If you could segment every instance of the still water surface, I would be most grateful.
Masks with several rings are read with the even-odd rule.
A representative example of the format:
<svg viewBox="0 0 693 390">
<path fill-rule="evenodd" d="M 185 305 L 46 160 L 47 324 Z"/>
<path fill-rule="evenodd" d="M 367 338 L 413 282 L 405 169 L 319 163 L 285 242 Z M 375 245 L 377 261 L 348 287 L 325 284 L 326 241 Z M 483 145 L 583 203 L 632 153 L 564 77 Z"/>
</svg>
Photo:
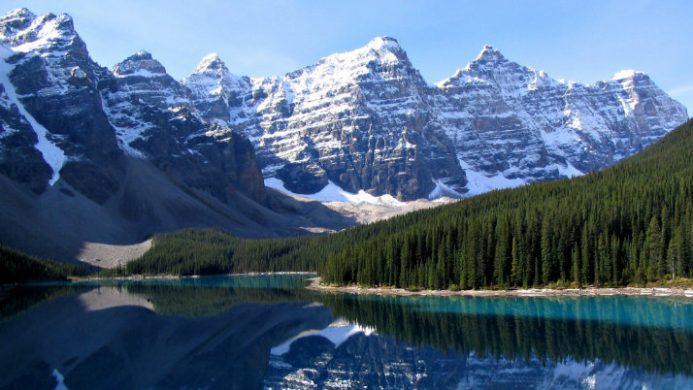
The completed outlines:
<svg viewBox="0 0 693 390">
<path fill-rule="evenodd" d="M 423 389 L 544 388 L 693 389 L 693 300 L 684 298 L 602 297 L 501 298 L 497 297 L 388 297 L 314 293 L 304 289 L 308 275 L 276 275 L 192 278 L 176 280 L 110 281 L 32 286 L 3 291 L 0 295 L 0 389 L 141 389 L 418 388 Z"/>
</svg>

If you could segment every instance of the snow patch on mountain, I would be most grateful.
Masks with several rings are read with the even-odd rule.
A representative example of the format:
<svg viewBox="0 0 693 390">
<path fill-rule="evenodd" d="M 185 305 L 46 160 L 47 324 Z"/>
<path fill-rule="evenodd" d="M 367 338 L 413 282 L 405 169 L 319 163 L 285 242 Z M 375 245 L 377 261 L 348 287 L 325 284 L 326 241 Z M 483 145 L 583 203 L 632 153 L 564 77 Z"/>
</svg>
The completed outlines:
<svg viewBox="0 0 693 390">
<path fill-rule="evenodd" d="M 474 170 L 467 162 L 458 157 L 459 164 L 464 168 L 468 183 L 467 185 L 468 191 L 463 195 L 467 197 L 478 195 L 487 192 L 500 189 L 511 188 L 515 188 L 527 184 L 525 180 L 518 178 L 507 178 L 500 172 L 496 172 L 490 175 L 484 172 Z"/>
<path fill-rule="evenodd" d="M 16 106 L 20 113 L 28 122 L 37 135 L 38 143 L 34 146 L 42 155 L 44 160 L 51 168 L 53 173 L 49 183 L 52 187 L 60 178 L 60 170 L 67 160 L 67 158 L 63 150 L 54 143 L 49 137 L 50 132 L 42 125 L 36 121 L 34 117 L 28 113 L 24 106 L 18 98 L 14 86 L 10 81 L 8 76 L 14 67 L 13 65 L 7 63 L 5 60 L 12 52 L 0 44 L 0 83 L 4 86 L 6 94 L 12 103 Z"/>
<path fill-rule="evenodd" d="M 399 201 L 389 194 L 379 196 L 374 196 L 362 190 L 357 193 L 351 193 L 343 189 L 331 181 L 328 181 L 328 184 L 318 192 L 313 194 L 300 194 L 292 192 L 285 188 L 283 181 L 275 177 L 269 177 L 264 180 L 265 186 L 271 188 L 278 190 L 290 196 L 310 199 L 315 201 L 324 202 L 341 202 L 355 204 L 360 204 L 364 203 L 378 205 L 384 205 L 401 207 L 407 204 Z"/>
<path fill-rule="evenodd" d="M 488 177 L 484 172 L 480 172 L 469 169 L 465 171 L 469 182 L 468 187 L 469 191 L 464 196 L 473 196 L 499 189 L 514 188 L 527 184 L 527 182 L 519 178 L 511 179 L 506 178 L 502 173 L 497 173 Z"/>
<path fill-rule="evenodd" d="M 191 75 L 182 82 L 191 90 L 194 97 L 200 99 L 208 99 L 223 96 L 236 90 L 249 88 L 249 84 L 247 78 L 239 77 L 231 73 L 217 53 L 211 53 L 201 59 Z"/>
<path fill-rule="evenodd" d="M 622 70 L 616 73 L 612 76 L 612 80 L 616 81 L 625 79 L 629 79 L 633 78 L 637 74 L 644 74 L 641 72 L 635 70 L 629 69 L 627 70 Z"/>
<path fill-rule="evenodd" d="M 451 178 L 443 178 L 441 179 L 433 179 L 435 186 L 428 196 L 429 200 L 437 199 L 443 197 L 447 197 L 460 198 L 464 196 L 448 185 L 445 183 Z"/>
</svg>

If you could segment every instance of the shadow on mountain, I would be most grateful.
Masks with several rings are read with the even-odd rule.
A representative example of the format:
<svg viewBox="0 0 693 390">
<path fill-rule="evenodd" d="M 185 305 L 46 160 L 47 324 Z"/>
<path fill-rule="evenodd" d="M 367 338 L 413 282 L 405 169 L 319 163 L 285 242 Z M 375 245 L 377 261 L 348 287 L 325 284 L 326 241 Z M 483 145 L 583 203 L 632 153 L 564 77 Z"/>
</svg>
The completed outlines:
<svg viewBox="0 0 693 390">
<path fill-rule="evenodd" d="M 210 227 L 222 229 L 239 237 L 252 238 L 282 237 L 311 234 L 306 228 L 315 228 L 327 231 L 338 230 L 355 225 L 356 220 L 341 215 L 316 202 L 300 202 L 274 191 L 268 192 L 267 205 L 262 205 L 237 192 L 229 195 L 229 202 L 223 202 L 202 191 L 178 184 L 149 162 L 126 157 L 126 176 L 120 189 L 101 206 L 85 197 L 62 180 L 43 194 L 37 195 L 0 174 L 0 221 L 0 236 L 5 244 L 38 256 L 68 261 L 75 261 L 86 243 L 128 245 L 140 243 L 155 233 L 166 232 L 193 227 Z"/>
</svg>

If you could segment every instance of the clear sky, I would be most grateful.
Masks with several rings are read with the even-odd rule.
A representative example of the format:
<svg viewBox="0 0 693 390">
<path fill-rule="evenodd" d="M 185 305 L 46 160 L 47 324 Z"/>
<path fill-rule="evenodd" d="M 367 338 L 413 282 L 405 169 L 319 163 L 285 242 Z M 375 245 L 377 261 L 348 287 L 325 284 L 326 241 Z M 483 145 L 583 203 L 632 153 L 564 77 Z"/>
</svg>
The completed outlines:
<svg viewBox="0 0 693 390">
<path fill-rule="evenodd" d="M 491 44 L 517 63 L 544 70 L 555 78 L 590 83 L 608 78 L 621 69 L 636 69 L 648 73 L 658 85 L 688 107 L 689 115 L 693 115 L 693 0 L 502 0 L 492 1 L 390 0 L 294 1 L 262 0 L 234 1 L 212 0 L 179 1 L 169 0 L 3 0 L 0 6 L 2 14 L 17 7 L 27 7 L 37 14 L 66 12 L 74 17 L 76 27 L 97 63 L 110 67 L 141 48 L 150 51 L 177 80 L 186 77 L 205 54 L 217 51 L 233 73 L 254 76 L 266 76 L 284 73 L 316 62 L 320 57 L 362 46 L 375 36 L 386 35 L 397 38 L 413 62 L 430 84 L 449 76 L 476 56 L 484 44 Z"/>
</svg>

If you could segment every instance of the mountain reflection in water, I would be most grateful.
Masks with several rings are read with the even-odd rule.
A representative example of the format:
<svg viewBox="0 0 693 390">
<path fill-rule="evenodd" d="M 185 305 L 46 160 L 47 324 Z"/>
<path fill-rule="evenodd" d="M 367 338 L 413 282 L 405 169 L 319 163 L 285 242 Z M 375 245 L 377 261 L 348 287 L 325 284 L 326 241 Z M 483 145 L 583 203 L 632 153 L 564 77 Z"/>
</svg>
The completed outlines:
<svg viewBox="0 0 693 390">
<path fill-rule="evenodd" d="M 420 298 L 357 296 L 313 293 L 303 289 L 306 275 L 201 278 L 168 281 L 110 282 L 18 288 L 3 297 L 0 327 L 0 388 L 55 388 L 60 377 L 68 389 L 180 388 L 233 389 L 288 388 L 635 388 L 693 388 L 693 304 L 684 299 L 615 297 L 587 298 Z"/>
</svg>

